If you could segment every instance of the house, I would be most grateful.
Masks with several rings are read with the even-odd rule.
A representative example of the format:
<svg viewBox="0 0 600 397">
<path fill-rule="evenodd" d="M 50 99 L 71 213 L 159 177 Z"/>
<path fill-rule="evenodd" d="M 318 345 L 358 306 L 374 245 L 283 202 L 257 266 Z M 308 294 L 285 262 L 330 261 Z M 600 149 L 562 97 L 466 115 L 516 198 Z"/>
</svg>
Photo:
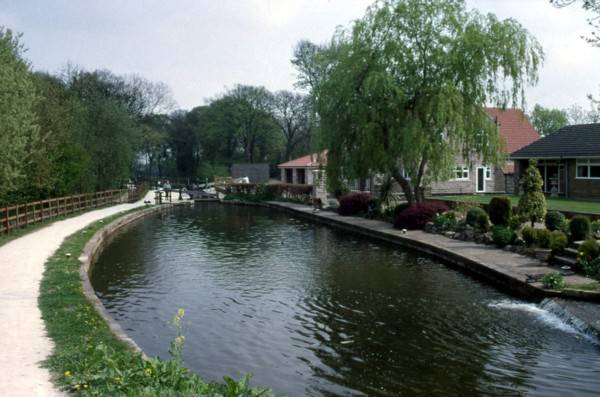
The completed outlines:
<svg viewBox="0 0 600 397">
<path fill-rule="evenodd" d="M 528 164 L 529 159 L 538 159 L 538 167 L 544 181 L 543 191 L 553 196 L 560 196 L 568 198 L 587 199 L 600 199 L 600 123 L 567 126 L 554 133 L 515 151 L 511 154 L 511 158 L 515 163 L 515 175 L 518 181 Z"/>
<path fill-rule="evenodd" d="M 279 164 L 278 167 L 281 171 L 281 180 L 283 183 L 298 184 L 314 185 L 315 178 L 318 172 L 326 165 L 327 157 L 326 150 L 320 154 L 311 154 L 295 159 Z"/>
<path fill-rule="evenodd" d="M 492 193 L 514 193 L 514 165 L 511 159 L 500 167 L 483 164 L 476 159 L 472 159 L 471 164 L 460 156 L 456 156 L 456 166 L 452 171 L 454 176 L 448 181 L 431 183 L 431 195 L 456 194 Z M 539 134 L 521 110 L 515 109 L 486 108 L 485 110 L 491 120 L 497 124 L 501 136 L 504 140 L 507 155 L 539 139 Z"/>
</svg>

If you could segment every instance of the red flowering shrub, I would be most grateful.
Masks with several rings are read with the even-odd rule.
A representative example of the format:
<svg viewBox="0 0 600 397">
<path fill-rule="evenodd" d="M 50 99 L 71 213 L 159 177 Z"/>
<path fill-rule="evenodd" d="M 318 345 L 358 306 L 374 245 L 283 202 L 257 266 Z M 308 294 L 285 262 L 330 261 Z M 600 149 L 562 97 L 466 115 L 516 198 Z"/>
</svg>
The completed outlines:
<svg viewBox="0 0 600 397">
<path fill-rule="evenodd" d="M 369 200 L 371 199 L 371 194 L 366 192 L 351 192 L 341 197 L 339 201 L 339 206 L 338 213 L 343 216 L 348 216 L 355 215 L 361 213 L 367 213 L 368 209 Z"/>
<path fill-rule="evenodd" d="M 396 216 L 394 220 L 394 227 L 400 229 L 407 229 L 411 230 L 418 229 L 423 229 L 426 224 L 433 221 L 438 213 L 440 214 L 449 210 L 448 206 L 444 202 L 434 201 L 430 201 L 428 202 L 420 203 L 405 209 Z"/>
</svg>

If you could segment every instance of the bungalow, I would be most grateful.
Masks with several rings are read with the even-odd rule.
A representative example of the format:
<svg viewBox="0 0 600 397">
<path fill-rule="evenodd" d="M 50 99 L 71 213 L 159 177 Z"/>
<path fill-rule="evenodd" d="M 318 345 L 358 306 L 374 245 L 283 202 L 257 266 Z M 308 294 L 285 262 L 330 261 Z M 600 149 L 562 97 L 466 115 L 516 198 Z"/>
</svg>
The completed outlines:
<svg viewBox="0 0 600 397">
<path fill-rule="evenodd" d="M 281 171 L 281 181 L 284 183 L 314 185 L 315 177 L 319 170 L 326 166 L 327 154 L 325 150 L 322 154 L 311 154 L 295 159 L 279 164 L 278 167 Z"/>
<path fill-rule="evenodd" d="M 537 159 L 540 172 L 544 181 L 544 192 L 556 197 L 560 196 L 568 198 L 587 199 L 600 199 L 600 123 L 567 126 L 554 133 L 511 153 L 511 159 L 515 161 L 515 176 L 519 179 L 528 164 L 528 159 Z"/>
<path fill-rule="evenodd" d="M 456 166 L 453 170 L 453 177 L 447 181 L 433 183 L 431 187 L 431 195 L 453 194 L 496 193 L 514 192 L 514 166 L 513 161 L 508 161 L 500 167 L 492 167 L 475 160 L 471 164 L 460 156 L 456 156 Z M 505 142 L 505 149 L 507 155 L 539 139 L 540 135 L 526 117 L 520 109 L 485 108 L 487 115 L 497 124 L 501 136 Z"/>
</svg>

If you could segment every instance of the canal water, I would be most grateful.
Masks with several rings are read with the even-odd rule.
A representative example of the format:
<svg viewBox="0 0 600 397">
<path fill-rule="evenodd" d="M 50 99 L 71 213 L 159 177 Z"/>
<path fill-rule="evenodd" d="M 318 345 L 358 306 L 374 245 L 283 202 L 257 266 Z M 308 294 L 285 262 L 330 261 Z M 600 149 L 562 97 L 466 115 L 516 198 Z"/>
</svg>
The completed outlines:
<svg viewBox="0 0 600 397">
<path fill-rule="evenodd" d="M 148 355 L 168 358 L 168 346 L 175 333 L 170 321 L 179 307 L 185 309 L 184 330 L 186 337 L 184 363 L 207 380 L 220 381 L 224 375 L 237 377 L 251 372 L 253 386 L 269 386 L 277 392 L 297 396 L 597 396 L 600 389 L 600 347 L 592 340 L 534 303 L 522 302 L 424 255 L 364 239 L 265 208 L 203 204 L 149 217 L 115 236 L 100 257 L 92 275 L 92 283 L 105 307 Z"/>
</svg>

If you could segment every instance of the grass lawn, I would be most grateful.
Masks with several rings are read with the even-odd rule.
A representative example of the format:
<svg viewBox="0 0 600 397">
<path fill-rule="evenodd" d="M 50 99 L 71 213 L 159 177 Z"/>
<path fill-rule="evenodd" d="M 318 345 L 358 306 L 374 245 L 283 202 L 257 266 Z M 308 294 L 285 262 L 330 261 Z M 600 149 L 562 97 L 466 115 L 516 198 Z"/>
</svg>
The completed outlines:
<svg viewBox="0 0 600 397">
<path fill-rule="evenodd" d="M 600 215 L 600 201 L 584 201 L 560 198 L 547 198 L 546 200 L 548 209 L 560 211 L 585 213 L 590 214 Z M 488 204 L 492 197 L 499 196 L 501 195 L 450 195 L 446 196 L 435 196 L 434 198 L 453 201 L 472 202 L 483 204 Z M 505 195 L 511 198 L 513 205 L 517 205 L 519 197 Z"/>
</svg>

